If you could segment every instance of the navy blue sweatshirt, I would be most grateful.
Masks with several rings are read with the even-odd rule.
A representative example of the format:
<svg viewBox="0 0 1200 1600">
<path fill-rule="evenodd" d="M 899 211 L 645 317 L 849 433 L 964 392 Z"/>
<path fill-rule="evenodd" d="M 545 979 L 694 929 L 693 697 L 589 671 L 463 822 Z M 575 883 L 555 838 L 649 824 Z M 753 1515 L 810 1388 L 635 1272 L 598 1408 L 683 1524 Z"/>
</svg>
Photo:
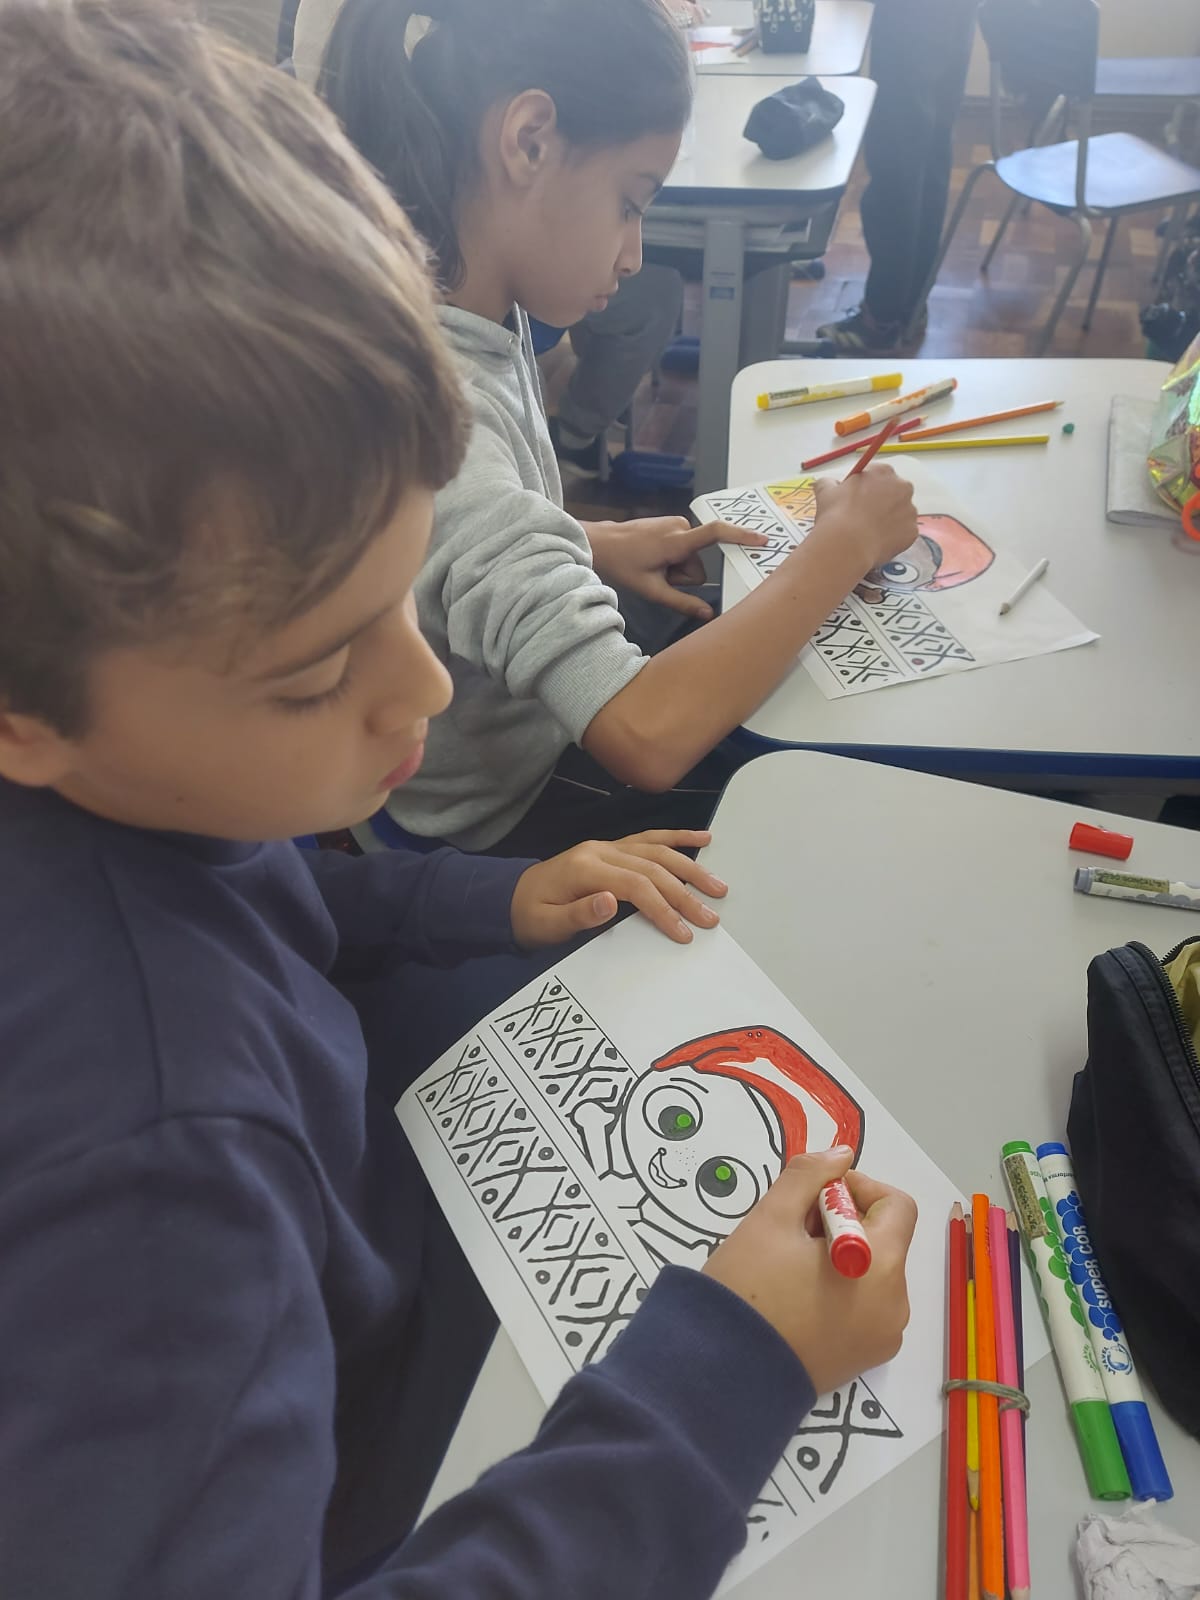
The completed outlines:
<svg viewBox="0 0 1200 1600">
<path fill-rule="evenodd" d="M 456 1405 L 438 1374 L 476 1334 L 475 1361 L 490 1326 L 477 1288 L 461 1264 L 390 1107 L 371 1091 L 358 1017 L 335 986 L 339 960 L 445 962 L 511 947 L 509 904 L 522 864 L 456 855 L 347 857 L 146 832 L 102 821 L 52 796 L 0 783 L 0 1589 L 5 1600 L 303 1600 L 339 1592 L 359 1600 L 592 1600 L 706 1596 L 743 1540 L 746 1511 L 813 1397 L 804 1369 L 759 1314 L 710 1279 L 680 1268 L 664 1271 L 612 1353 L 566 1385 L 533 1443 L 409 1532 Z"/>
</svg>

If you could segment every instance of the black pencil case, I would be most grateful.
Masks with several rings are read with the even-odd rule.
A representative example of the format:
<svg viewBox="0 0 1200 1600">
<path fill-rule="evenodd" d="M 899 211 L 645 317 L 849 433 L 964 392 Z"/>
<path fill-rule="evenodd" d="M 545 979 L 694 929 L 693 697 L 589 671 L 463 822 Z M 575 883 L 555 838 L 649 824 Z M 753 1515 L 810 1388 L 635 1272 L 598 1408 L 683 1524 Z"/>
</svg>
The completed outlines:
<svg viewBox="0 0 1200 1600">
<path fill-rule="evenodd" d="M 1088 1060 L 1075 1078 L 1067 1134 L 1080 1194 L 1096 1254 L 1142 1374 L 1152 1382 L 1165 1409 L 1191 1434 L 1200 1439 L 1200 1056 L 1200 934 L 1179 943 L 1161 959 L 1135 941 L 1097 956 L 1088 968 Z"/>
</svg>

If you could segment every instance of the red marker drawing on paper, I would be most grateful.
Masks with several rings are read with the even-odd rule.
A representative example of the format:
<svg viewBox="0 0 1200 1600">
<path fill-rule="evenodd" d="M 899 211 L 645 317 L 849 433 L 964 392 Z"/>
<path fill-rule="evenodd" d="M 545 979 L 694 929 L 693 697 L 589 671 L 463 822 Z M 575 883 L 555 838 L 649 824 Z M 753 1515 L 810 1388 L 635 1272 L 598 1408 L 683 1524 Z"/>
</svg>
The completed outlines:
<svg viewBox="0 0 1200 1600">
<path fill-rule="evenodd" d="M 848 1187 L 844 1180 L 836 1180 L 824 1186 L 820 1193 L 818 1206 L 828 1242 L 832 1265 L 843 1276 L 853 1279 L 861 1277 L 869 1270 L 872 1260 L 871 1246 Z"/>
</svg>

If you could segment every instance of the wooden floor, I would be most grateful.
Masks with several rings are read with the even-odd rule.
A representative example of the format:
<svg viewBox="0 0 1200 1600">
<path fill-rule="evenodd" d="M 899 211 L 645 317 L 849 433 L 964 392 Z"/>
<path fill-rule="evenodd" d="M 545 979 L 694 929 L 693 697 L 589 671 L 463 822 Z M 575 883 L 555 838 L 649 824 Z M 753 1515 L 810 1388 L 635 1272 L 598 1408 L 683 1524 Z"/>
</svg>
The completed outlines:
<svg viewBox="0 0 1200 1600">
<path fill-rule="evenodd" d="M 1009 191 L 987 173 L 978 184 L 930 301 L 928 330 L 920 357 L 1017 357 L 1031 354 L 1034 335 L 1048 314 L 1055 287 L 1078 237 L 1074 225 L 1038 207 L 1011 223 L 986 279 L 978 268 L 1005 206 Z M 1091 268 L 1085 268 L 1060 321 L 1050 355 L 1095 357 L 1137 357 L 1145 353 L 1137 316 L 1148 295 L 1158 247 L 1154 213 L 1122 222 L 1089 333 L 1080 324 L 1091 285 Z M 861 161 L 840 210 L 821 281 L 792 283 L 787 332 L 790 339 L 811 338 L 817 325 L 859 304 L 869 263 L 862 237 L 858 204 L 866 179 Z M 656 394 L 644 383 L 634 409 L 635 443 L 641 448 L 687 455 L 695 432 L 695 378 L 665 374 Z M 636 501 L 615 488 L 576 479 L 566 485 L 570 507 L 579 517 L 614 517 L 684 509 L 687 495 L 639 496 Z M 967 107 L 959 118 L 951 196 L 952 206 L 971 167 L 989 157 L 983 108 Z M 1162 121 L 1129 111 L 1118 125 L 1155 139 Z M 698 331 L 699 286 L 689 285 L 685 305 L 684 331 Z M 1098 228 L 1092 258 L 1098 254 L 1103 232 Z"/>
</svg>

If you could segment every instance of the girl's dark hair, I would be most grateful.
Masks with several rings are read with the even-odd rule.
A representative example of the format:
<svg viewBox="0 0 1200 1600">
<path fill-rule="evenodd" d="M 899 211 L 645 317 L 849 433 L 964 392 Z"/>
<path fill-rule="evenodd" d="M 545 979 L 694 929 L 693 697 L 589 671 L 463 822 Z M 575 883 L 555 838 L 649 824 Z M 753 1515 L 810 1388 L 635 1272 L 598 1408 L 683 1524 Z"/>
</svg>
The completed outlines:
<svg viewBox="0 0 1200 1600">
<path fill-rule="evenodd" d="M 377 169 L 433 249 L 446 287 L 460 284 L 464 268 L 455 225 L 457 201 L 476 170 L 482 121 L 492 105 L 530 89 L 541 89 L 555 101 L 560 132 L 571 147 L 598 149 L 628 143 L 647 135 L 681 131 L 690 113 L 691 85 L 686 39 L 660 0 L 346 0 L 326 48 L 317 88 L 339 117 L 352 141 Z M 414 44 L 414 18 L 430 20 Z"/>
</svg>

